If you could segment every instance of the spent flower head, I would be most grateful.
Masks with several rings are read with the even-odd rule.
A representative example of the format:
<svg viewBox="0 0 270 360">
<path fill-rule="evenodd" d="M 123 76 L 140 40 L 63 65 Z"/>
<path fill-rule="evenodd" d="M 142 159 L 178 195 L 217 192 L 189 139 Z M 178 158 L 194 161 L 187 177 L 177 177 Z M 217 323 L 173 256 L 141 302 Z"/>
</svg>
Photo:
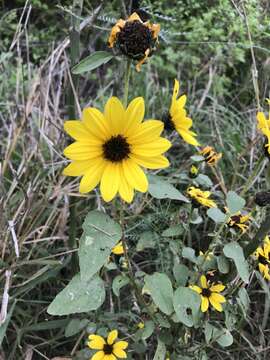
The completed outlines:
<svg viewBox="0 0 270 360">
<path fill-rule="evenodd" d="M 187 189 L 187 193 L 190 198 L 195 202 L 195 206 L 197 203 L 210 208 L 215 207 L 217 207 L 216 202 L 215 204 L 214 200 L 210 199 L 211 193 L 210 191 L 203 191 L 200 189 L 193 186 L 191 186 Z"/>
<path fill-rule="evenodd" d="M 254 256 L 255 258 L 258 262 L 258 267 L 260 272 L 265 279 L 270 280 L 270 241 L 269 236 L 266 236 L 265 238 L 262 246 L 258 247 L 254 253 Z"/>
<path fill-rule="evenodd" d="M 137 71 L 140 71 L 141 65 L 146 61 L 149 56 L 151 56 L 156 49 L 156 46 L 158 42 L 158 35 L 160 31 L 160 25 L 156 24 L 152 24 L 148 21 L 144 22 L 136 12 L 133 12 L 127 20 L 119 19 L 112 29 L 109 38 L 108 43 L 110 48 L 117 47 L 121 52 L 121 53 L 130 58 L 138 61 L 136 68 Z"/>
<path fill-rule="evenodd" d="M 217 153 L 214 149 L 214 148 L 210 146 L 205 146 L 200 152 L 200 153 L 204 158 L 208 165 L 212 166 L 216 165 L 219 160 L 221 159 L 222 155 L 222 153 Z"/>
<path fill-rule="evenodd" d="M 66 121 L 64 127 L 67 133 L 76 140 L 64 150 L 64 155 L 73 161 L 63 170 L 63 175 L 74 176 L 82 176 L 79 191 L 83 193 L 88 193 L 100 183 L 100 189 L 103 199 L 107 202 L 111 201 L 118 193 L 123 200 L 129 203 L 134 199 L 134 189 L 145 193 L 148 188 L 148 180 L 141 167 L 152 169 L 167 168 L 170 162 L 162 154 L 170 148 L 171 144 L 167 139 L 160 137 L 163 127 L 163 122 L 156 120 L 150 120 L 143 122 L 145 107 L 143 98 L 139 97 L 130 102 L 126 110 L 118 98 L 112 97 L 106 102 L 104 114 L 95 108 L 87 108 L 83 110 L 82 121 Z"/>
</svg>

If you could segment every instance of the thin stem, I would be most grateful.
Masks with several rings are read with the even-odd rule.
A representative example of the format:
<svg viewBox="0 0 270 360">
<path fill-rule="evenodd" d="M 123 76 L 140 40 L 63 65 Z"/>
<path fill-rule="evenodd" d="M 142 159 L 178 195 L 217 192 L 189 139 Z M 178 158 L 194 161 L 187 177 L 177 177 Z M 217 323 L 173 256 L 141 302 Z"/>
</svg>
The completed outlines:
<svg viewBox="0 0 270 360">
<path fill-rule="evenodd" d="M 246 184 L 242 191 L 241 190 L 240 196 L 244 196 L 245 194 L 250 188 L 253 184 L 258 174 L 261 170 L 262 166 L 263 161 L 264 163 L 265 158 L 265 154 L 262 154 L 258 161 L 256 166 L 253 171 L 249 177 L 246 182 Z"/>
<path fill-rule="evenodd" d="M 123 104 L 125 108 L 127 107 L 128 99 L 129 85 L 131 70 L 131 61 L 129 58 L 127 61 L 125 74 L 124 85 L 124 89 Z"/>
</svg>

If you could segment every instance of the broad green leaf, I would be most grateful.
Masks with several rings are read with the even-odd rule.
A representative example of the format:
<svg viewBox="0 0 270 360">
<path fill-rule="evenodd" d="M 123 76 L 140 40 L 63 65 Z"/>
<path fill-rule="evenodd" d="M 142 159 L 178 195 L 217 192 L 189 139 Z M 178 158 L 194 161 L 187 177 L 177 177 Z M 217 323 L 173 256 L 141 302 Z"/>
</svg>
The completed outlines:
<svg viewBox="0 0 270 360">
<path fill-rule="evenodd" d="M 108 62 L 114 57 L 112 54 L 105 51 L 98 51 L 81 60 L 77 65 L 75 65 L 72 69 L 72 73 L 75 74 L 80 74 L 82 73 L 89 72 Z"/>
<path fill-rule="evenodd" d="M 145 288 L 150 294 L 154 302 L 159 309 L 167 315 L 170 315 L 173 311 L 173 305 L 172 301 L 173 297 L 173 290 L 171 282 L 167 275 L 163 273 L 157 273 L 157 272 L 152 275 L 145 275 Z"/>
<path fill-rule="evenodd" d="M 248 265 L 244 257 L 243 250 L 241 246 L 236 242 L 233 242 L 226 245 L 225 246 L 223 250 L 224 255 L 228 258 L 231 258 L 234 262 L 237 269 L 239 275 L 244 282 L 248 283 L 249 279 L 249 274 Z"/>
<path fill-rule="evenodd" d="M 238 293 L 237 302 L 240 307 L 242 311 L 244 316 L 246 317 L 248 309 L 249 309 L 250 301 L 249 296 L 246 289 L 245 288 L 241 288 Z"/>
<path fill-rule="evenodd" d="M 230 269 L 230 265 L 229 261 L 225 256 L 221 255 L 220 254 L 217 258 L 217 261 L 218 269 L 221 273 L 226 274 L 228 273 Z"/>
<path fill-rule="evenodd" d="M 146 231 L 142 233 L 137 244 L 136 249 L 138 252 L 142 251 L 147 248 L 155 248 L 158 241 L 159 241 L 159 237 L 157 233 L 150 231 Z"/>
<path fill-rule="evenodd" d="M 87 281 L 100 270 L 103 265 L 107 263 L 112 249 L 122 237 L 122 233 L 120 225 L 117 223 L 107 215 L 98 211 L 90 211 L 87 216 L 83 224 L 84 232 L 80 241 L 79 250 L 79 261 L 82 281 Z"/>
<path fill-rule="evenodd" d="M 195 250 L 192 248 L 188 247 L 184 247 L 182 251 L 182 257 L 183 257 L 189 260 L 194 263 L 197 263 L 197 259 L 195 255 Z"/>
<path fill-rule="evenodd" d="M 178 200 L 184 202 L 189 203 L 189 200 L 178 190 L 172 185 L 171 184 L 160 177 L 158 176 L 152 175 L 150 176 L 149 177 L 149 188 L 148 190 L 151 195 L 155 198 L 160 199 L 165 199 L 165 198 L 174 200 Z"/>
<path fill-rule="evenodd" d="M 155 325 L 153 321 L 149 320 L 144 323 L 145 326 L 142 330 L 141 338 L 144 340 L 145 340 L 150 337 L 153 333 L 155 328 Z"/>
<path fill-rule="evenodd" d="M 97 276 L 94 277 L 86 282 L 82 282 L 80 274 L 77 274 L 63 290 L 58 294 L 50 305 L 47 311 L 50 315 L 67 315 L 75 313 L 87 312 L 95 310 L 99 308 L 103 303 L 105 299 L 105 290 L 103 281 Z"/>
<path fill-rule="evenodd" d="M 212 186 L 213 184 L 213 183 L 210 178 L 206 175 L 202 174 L 199 174 L 195 179 L 196 182 L 201 186 L 208 187 L 208 188 Z"/>
<path fill-rule="evenodd" d="M 113 291 L 116 296 L 119 297 L 119 293 L 121 288 L 125 286 L 129 283 L 129 279 L 126 276 L 122 275 L 118 275 L 113 279 L 112 288 Z"/>
<path fill-rule="evenodd" d="M 217 208 L 211 208 L 207 210 L 207 214 L 213 221 L 217 223 L 221 223 L 225 222 L 227 216 L 222 211 Z"/>
<path fill-rule="evenodd" d="M 245 200 L 234 192 L 233 191 L 229 191 L 226 198 L 227 205 L 229 210 L 230 214 L 234 214 L 242 210 L 245 205 Z"/>
<path fill-rule="evenodd" d="M 178 287 L 174 294 L 173 303 L 174 309 L 176 313 L 178 320 L 186 326 L 191 327 L 197 323 L 200 310 L 200 306 L 201 302 L 200 295 L 193 290 L 187 287 Z M 188 314 L 189 310 L 191 310 L 191 314 Z"/>
<path fill-rule="evenodd" d="M 192 161 L 196 162 L 200 162 L 205 160 L 203 156 L 199 155 L 194 155 L 190 157 Z"/>
<path fill-rule="evenodd" d="M 180 235 L 183 233 L 184 229 L 182 225 L 178 224 L 179 225 L 175 225 L 171 226 L 165 230 L 163 231 L 162 236 L 167 237 L 179 236 Z"/>
<path fill-rule="evenodd" d="M 223 347 L 227 347 L 233 344 L 233 338 L 230 332 L 226 329 L 225 328 L 219 329 L 212 325 L 208 323 L 206 323 L 205 330 L 204 330 L 206 342 L 208 344 L 215 341 L 218 342 L 219 345 Z"/>
<path fill-rule="evenodd" d="M 65 337 L 69 337 L 74 335 L 78 333 L 83 329 L 89 324 L 89 320 L 87 319 L 82 319 L 74 318 L 76 319 L 72 319 L 68 324 L 65 329 Z"/>
<path fill-rule="evenodd" d="M 185 286 L 187 282 L 189 275 L 189 270 L 186 265 L 180 264 L 175 263 L 173 269 L 173 273 L 176 281 L 179 286 Z"/>
<path fill-rule="evenodd" d="M 153 360 L 165 360 L 166 352 L 166 347 L 164 343 L 159 339 L 158 340 L 158 344 Z"/>
</svg>

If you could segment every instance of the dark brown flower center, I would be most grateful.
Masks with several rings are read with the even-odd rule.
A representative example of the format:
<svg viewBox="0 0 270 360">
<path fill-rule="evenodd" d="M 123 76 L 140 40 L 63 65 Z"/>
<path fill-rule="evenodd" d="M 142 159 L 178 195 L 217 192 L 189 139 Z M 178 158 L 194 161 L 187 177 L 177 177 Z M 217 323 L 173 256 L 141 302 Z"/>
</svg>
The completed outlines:
<svg viewBox="0 0 270 360">
<path fill-rule="evenodd" d="M 241 222 L 240 219 L 241 221 L 241 216 L 239 215 L 235 215 L 231 217 L 231 221 L 233 221 L 235 223 L 240 223 Z"/>
<path fill-rule="evenodd" d="M 261 255 L 259 255 L 258 259 L 259 263 L 263 264 L 264 265 L 270 264 L 269 263 L 265 257 Z"/>
<path fill-rule="evenodd" d="M 127 21 L 125 25 L 122 30 L 118 33 L 117 38 L 117 44 L 124 55 L 128 56 L 133 59 L 137 60 L 141 60 L 145 55 L 145 50 L 150 49 L 153 41 L 152 31 L 138 20 L 132 21 Z"/>
<path fill-rule="evenodd" d="M 113 346 L 108 344 L 105 344 L 103 348 L 103 353 L 104 351 L 105 355 L 109 355 L 113 353 Z"/>
<path fill-rule="evenodd" d="M 172 120 L 172 118 L 169 111 L 168 113 L 167 111 L 166 115 L 165 113 L 162 119 L 164 124 L 164 129 L 168 131 L 172 131 L 175 130 L 175 126 Z"/>
<path fill-rule="evenodd" d="M 211 295 L 211 293 L 210 289 L 206 288 L 203 288 L 201 294 L 201 295 L 207 297 L 208 299 Z"/>
<path fill-rule="evenodd" d="M 270 191 L 266 191 L 264 192 L 260 192 L 256 194 L 255 198 L 255 202 L 258 206 L 263 207 L 269 205 L 270 205 Z"/>
<path fill-rule="evenodd" d="M 130 147 L 126 139 L 126 138 L 121 135 L 116 135 L 118 136 L 112 136 L 108 141 L 103 144 L 103 154 L 105 159 L 110 161 L 113 162 L 119 162 L 127 158 L 130 152 Z"/>
</svg>

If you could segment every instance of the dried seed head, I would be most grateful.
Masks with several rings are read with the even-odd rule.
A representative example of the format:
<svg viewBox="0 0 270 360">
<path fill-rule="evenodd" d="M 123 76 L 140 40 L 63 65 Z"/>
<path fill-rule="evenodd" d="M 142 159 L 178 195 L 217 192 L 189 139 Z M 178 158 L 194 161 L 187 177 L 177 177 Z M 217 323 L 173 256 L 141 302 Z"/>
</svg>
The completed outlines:
<svg viewBox="0 0 270 360">
<path fill-rule="evenodd" d="M 261 207 L 266 207 L 264 206 L 270 205 L 270 191 L 265 191 L 267 192 L 260 192 L 255 195 L 255 200 L 254 200 L 257 205 Z"/>
</svg>

